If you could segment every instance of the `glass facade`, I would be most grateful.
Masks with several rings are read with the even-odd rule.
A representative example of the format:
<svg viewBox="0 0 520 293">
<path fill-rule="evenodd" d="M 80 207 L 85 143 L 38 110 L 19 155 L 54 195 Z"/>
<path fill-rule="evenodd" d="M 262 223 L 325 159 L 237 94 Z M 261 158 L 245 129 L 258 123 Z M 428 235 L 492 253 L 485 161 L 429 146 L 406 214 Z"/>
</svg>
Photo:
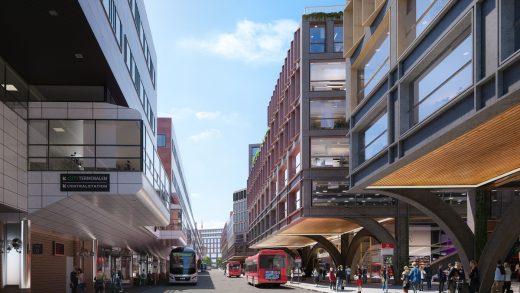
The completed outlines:
<svg viewBox="0 0 520 293">
<path fill-rule="evenodd" d="M 346 62 L 316 62 L 310 64 L 310 91 L 328 91 L 345 90 L 346 68 Z"/>
<path fill-rule="evenodd" d="M 343 52 L 344 48 L 343 39 L 344 41 L 343 29 L 343 25 L 341 24 L 336 24 L 334 27 L 334 52 Z"/>
<path fill-rule="evenodd" d="M 501 20 L 501 60 L 504 60 L 520 49 L 520 2 L 518 1 L 503 0 L 500 2 L 501 12 L 500 10 Z"/>
<path fill-rule="evenodd" d="M 166 136 L 163 134 L 158 134 L 157 137 L 157 147 L 165 147 L 166 145 Z"/>
<path fill-rule="evenodd" d="M 386 31 L 375 47 L 375 49 L 363 64 L 358 71 L 358 101 L 361 101 L 373 91 L 380 81 L 384 79 L 390 68 L 390 37 L 388 32 Z"/>
<path fill-rule="evenodd" d="M 320 25 L 316 24 L 315 25 L 311 25 L 309 33 L 310 33 L 310 53 L 324 53 L 326 48 L 326 34 L 325 25 L 320 24 Z"/>
<path fill-rule="evenodd" d="M 363 160 L 366 161 L 374 156 L 388 145 L 388 134 L 387 136 L 388 128 L 388 117 L 387 113 L 384 113 L 370 126 L 364 131 L 362 136 L 363 144 L 362 148 Z"/>
<path fill-rule="evenodd" d="M 407 10 L 415 9 L 415 24 L 409 27 L 406 34 L 415 33 L 415 37 L 418 37 L 427 27 L 446 5 L 450 0 L 407 0 Z"/>
<path fill-rule="evenodd" d="M 440 57 L 438 62 L 434 64 L 414 82 L 414 121 L 419 123 L 450 101 L 460 93 L 469 87 L 473 82 L 473 68 L 472 64 L 473 48 L 473 43 L 471 34 L 465 34 L 462 39 L 455 43 Z"/>
<path fill-rule="evenodd" d="M 310 100 L 310 129 L 347 129 L 346 116 L 346 102 L 343 98 L 343 100 Z"/>
<path fill-rule="evenodd" d="M 311 137 L 311 167 L 348 167 L 348 163 L 349 147 L 348 142 L 346 137 Z"/>
</svg>

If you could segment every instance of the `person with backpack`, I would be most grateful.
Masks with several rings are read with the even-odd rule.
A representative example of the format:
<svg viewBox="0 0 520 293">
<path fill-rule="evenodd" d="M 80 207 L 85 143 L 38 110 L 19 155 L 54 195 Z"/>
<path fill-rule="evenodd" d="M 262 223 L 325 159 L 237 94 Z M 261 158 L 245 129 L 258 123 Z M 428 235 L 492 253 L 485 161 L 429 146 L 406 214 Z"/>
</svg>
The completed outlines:
<svg viewBox="0 0 520 293">
<path fill-rule="evenodd" d="M 95 278 L 94 279 L 94 285 L 95 293 L 103 293 L 104 289 L 104 276 L 102 271 L 98 271 L 98 272 Z"/>
<path fill-rule="evenodd" d="M 502 293 L 505 279 L 505 268 L 502 264 L 501 260 L 498 260 L 497 263 L 494 276 L 494 282 L 491 288 L 491 292 L 494 293 Z"/>
<path fill-rule="evenodd" d="M 416 262 L 412 262 L 412 270 L 410 271 L 409 280 L 410 282 L 414 293 L 417 293 L 419 286 L 421 282 L 421 272 Z"/>
</svg>

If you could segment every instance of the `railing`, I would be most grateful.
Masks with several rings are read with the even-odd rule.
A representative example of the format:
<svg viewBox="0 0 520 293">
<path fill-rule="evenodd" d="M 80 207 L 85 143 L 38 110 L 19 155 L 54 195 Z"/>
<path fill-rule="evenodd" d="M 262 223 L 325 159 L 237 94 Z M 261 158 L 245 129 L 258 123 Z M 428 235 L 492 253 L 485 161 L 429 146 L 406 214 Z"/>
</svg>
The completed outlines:
<svg viewBox="0 0 520 293">
<path fill-rule="evenodd" d="M 332 5 L 330 6 L 321 6 L 305 7 L 304 12 L 304 14 L 321 13 L 330 13 L 341 12 L 343 11 L 345 6 L 339 5 Z"/>
</svg>

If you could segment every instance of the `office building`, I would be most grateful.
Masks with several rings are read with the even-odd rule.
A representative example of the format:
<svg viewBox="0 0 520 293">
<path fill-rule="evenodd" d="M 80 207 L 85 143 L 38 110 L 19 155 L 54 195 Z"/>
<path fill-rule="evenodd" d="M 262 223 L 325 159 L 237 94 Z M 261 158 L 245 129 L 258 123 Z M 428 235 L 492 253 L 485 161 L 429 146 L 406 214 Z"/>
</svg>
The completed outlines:
<svg viewBox="0 0 520 293">
<path fill-rule="evenodd" d="M 217 258 L 222 258 L 221 249 L 221 240 L 223 231 L 223 227 L 218 229 L 201 229 L 199 230 L 204 249 L 204 257 L 208 256 L 211 260 L 212 266 L 216 267 L 217 263 Z"/>
</svg>

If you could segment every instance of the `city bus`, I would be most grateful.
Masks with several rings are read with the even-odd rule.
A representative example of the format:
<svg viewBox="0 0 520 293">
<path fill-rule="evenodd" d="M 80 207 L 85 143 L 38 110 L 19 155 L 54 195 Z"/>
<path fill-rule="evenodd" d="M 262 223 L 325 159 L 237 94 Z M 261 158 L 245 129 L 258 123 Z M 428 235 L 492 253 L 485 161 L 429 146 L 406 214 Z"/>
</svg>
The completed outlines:
<svg viewBox="0 0 520 293">
<path fill-rule="evenodd" d="M 170 255 L 169 284 L 189 284 L 196 285 L 198 277 L 197 270 L 197 257 L 196 253 L 192 248 L 188 247 L 179 247 L 171 249 Z"/>
<path fill-rule="evenodd" d="M 254 286 L 265 284 L 272 284 L 276 285 L 285 284 L 287 281 L 287 274 L 288 258 L 286 253 L 282 250 L 261 250 L 255 255 L 247 258 L 245 263 L 246 281 Z"/>
<path fill-rule="evenodd" d="M 240 277 L 241 273 L 241 267 L 240 262 L 236 261 L 230 261 L 226 263 L 226 276 L 229 277 Z"/>
</svg>

